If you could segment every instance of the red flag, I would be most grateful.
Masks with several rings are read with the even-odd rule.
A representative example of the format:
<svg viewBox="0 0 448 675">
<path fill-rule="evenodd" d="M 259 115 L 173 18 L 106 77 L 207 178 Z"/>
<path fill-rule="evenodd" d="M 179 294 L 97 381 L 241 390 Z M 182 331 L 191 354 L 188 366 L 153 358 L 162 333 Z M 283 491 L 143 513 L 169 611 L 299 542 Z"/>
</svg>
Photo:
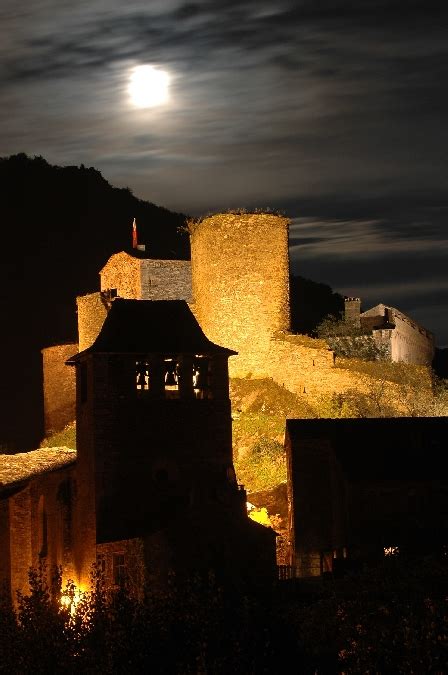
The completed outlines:
<svg viewBox="0 0 448 675">
<path fill-rule="evenodd" d="M 132 246 L 133 248 L 137 248 L 138 247 L 137 228 L 136 220 L 135 217 L 133 221 L 132 232 Z"/>
</svg>

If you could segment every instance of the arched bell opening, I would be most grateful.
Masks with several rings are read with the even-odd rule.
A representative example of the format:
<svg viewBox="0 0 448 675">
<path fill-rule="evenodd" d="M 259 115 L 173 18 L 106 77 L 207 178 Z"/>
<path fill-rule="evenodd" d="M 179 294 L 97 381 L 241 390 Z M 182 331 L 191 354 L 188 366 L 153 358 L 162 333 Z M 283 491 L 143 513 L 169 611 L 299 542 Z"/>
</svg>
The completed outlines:
<svg viewBox="0 0 448 675">
<path fill-rule="evenodd" d="M 182 398 L 213 399 L 212 376 L 212 358 L 206 355 L 200 354 L 191 355 L 185 354 L 166 354 L 158 355 L 142 356 L 135 360 L 135 388 L 138 397 L 150 396 L 154 398 L 177 399 Z"/>
</svg>

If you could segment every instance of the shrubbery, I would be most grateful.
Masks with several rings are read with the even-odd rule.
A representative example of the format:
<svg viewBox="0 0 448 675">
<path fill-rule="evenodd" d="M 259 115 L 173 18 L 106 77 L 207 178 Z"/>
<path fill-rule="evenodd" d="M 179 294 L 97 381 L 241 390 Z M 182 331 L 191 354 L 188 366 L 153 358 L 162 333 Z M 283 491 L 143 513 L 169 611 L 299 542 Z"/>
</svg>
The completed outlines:
<svg viewBox="0 0 448 675">
<path fill-rule="evenodd" d="M 211 579 L 176 583 L 176 579 L 162 592 L 147 591 L 142 602 L 133 601 L 123 591 L 107 596 L 99 585 L 79 601 L 74 614 L 60 603 L 60 592 L 54 586 L 52 595 L 41 570 L 31 571 L 31 594 L 20 598 L 16 613 L 4 599 L 0 606 L 0 671 L 7 673 L 162 673 L 166 674 L 211 673 L 218 674 L 299 672 L 304 673 L 401 673 L 446 672 L 448 667 L 448 579 L 446 562 L 434 559 L 404 560 L 397 556 L 376 567 L 348 577 L 282 582 L 277 587 L 252 596 L 230 591 L 225 592 Z"/>
<path fill-rule="evenodd" d="M 342 317 L 336 317 L 329 314 L 317 327 L 315 332 L 318 337 L 325 340 L 336 356 L 361 359 L 369 361 L 382 360 L 387 360 L 389 356 L 386 349 L 380 347 L 376 344 L 372 334 L 366 334 L 361 327 L 354 323 L 346 320 Z"/>
</svg>

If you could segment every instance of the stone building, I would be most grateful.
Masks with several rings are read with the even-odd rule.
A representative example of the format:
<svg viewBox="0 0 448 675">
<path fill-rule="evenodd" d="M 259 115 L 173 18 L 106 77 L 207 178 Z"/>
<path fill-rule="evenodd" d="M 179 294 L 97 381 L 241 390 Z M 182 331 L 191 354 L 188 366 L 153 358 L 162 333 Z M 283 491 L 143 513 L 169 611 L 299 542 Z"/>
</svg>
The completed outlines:
<svg viewBox="0 0 448 675">
<path fill-rule="evenodd" d="M 30 470 L 18 480 L 12 474 L 1 487 L 0 536 L 3 545 L 0 571 L 9 590 L 23 589 L 29 567 L 44 559 L 50 567 L 62 564 L 65 578 L 72 578 L 80 588 L 88 588 L 92 565 L 97 561 L 112 587 L 131 582 L 141 590 L 144 576 L 153 584 L 164 584 L 171 570 L 179 577 L 213 570 L 219 582 L 245 588 L 250 583 L 264 583 L 275 578 L 275 533 L 247 518 L 245 492 L 237 483 L 232 460 L 232 439 L 227 360 L 234 353 L 207 340 L 185 301 L 142 301 L 114 299 L 95 343 L 68 360 L 76 371 L 77 458 L 71 453 L 37 450 L 39 458 L 53 452 L 54 462 L 43 467 L 30 461 L 33 452 L 20 459 Z"/>
<path fill-rule="evenodd" d="M 51 568 L 63 564 L 68 577 L 74 578 L 75 571 L 72 564 L 72 518 L 71 507 L 72 503 L 76 452 L 65 448 L 44 448 L 32 452 L 0 456 L 0 589 L 5 587 L 11 592 L 14 600 L 16 590 L 24 592 L 28 591 L 28 573 L 31 565 L 45 559 Z"/>
<path fill-rule="evenodd" d="M 419 365 L 431 366 L 435 352 L 435 339 L 433 334 L 396 308 L 383 304 L 379 304 L 372 308 L 361 313 L 361 298 L 345 298 L 345 319 L 359 328 L 367 335 L 372 335 L 375 345 L 393 361 L 399 361 Z"/>
<path fill-rule="evenodd" d="M 448 542 L 448 483 L 445 445 L 448 428 L 448 418 L 381 418 L 377 419 L 305 419 L 287 420 L 285 445 L 288 465 L 288 486 L 290 561 L 299 576 L 312 576 L 334 571 L 364 561 L 375 561 L 380 557 L 400 551 L 424 553 L 442 551 Z"/>
</svg>

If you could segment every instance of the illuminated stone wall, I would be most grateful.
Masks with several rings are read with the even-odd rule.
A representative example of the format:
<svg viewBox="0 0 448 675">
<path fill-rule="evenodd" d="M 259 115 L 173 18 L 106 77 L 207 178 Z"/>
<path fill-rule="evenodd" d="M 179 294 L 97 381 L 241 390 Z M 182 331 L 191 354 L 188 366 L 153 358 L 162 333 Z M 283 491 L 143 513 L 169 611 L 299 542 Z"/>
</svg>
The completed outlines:
<svg viewBox="0 0 448 675">
<path fill-rule="evenodd" d="M 60 565 L 64 570 L 64 579 L 77 579 L 73 563 L 73 530 L 71 521 L 73 490 L 66 487 L 73 484 L 73 468 L 65 468 L 32 477 L 22 489 L 0 499 L 0 582 L 4 588 L 10 592 L 13 603 L 17 602 L 16 592 L 29 593 L 29 571 L 31 566 L 37 567 L 40 561 L 45 563 L 49 582 L 53 570 Z"/>
<path fill-rule="evenodd" d="M 101 293 L 97 292 L 91 294 L 77 297 L 78 325 L 79 351 L 82 351 L 90 346 L 95 340 L 101 329 L 108 312 L 108 303 Z"/>
<path fill-rule="evenodd" d="M 361 385 L 357 376 L 351 372 L 335 368 L 333 353 L 322 341 L 290 334 L 289 290 L 288 219 L 271 214 L 218 214 L 193 225 L 191 239 L 194 313 L 206 335 L 216 343 L 235 349 L 239 354 L 228 361 L 231 377 L 269 377 L 292 392 L 305 396 L 312 403 L 322 396 L 342 392 Z"/>
<path fill-rule="evenodd" d="M 191 261 L 179 260 L 159 260 L 135 257 L 124 252 L 112 255 L 100 273 L 102 291 L 115 288 L 120 297 L 131 299 L 162 300 L 172 300 L 183 299 L 190 303 L 192 299 L 191 276 Z"/>
<path fill-rule="evenodd" d="M 184 300 L 190 303 L 192 299 L 191 262 L 183 260 L 163 260 L 143 259 L 141 262 L 141 299 L 156 300 Z"/>
<path fill-rule="evenodd" d="M 30 492 L 28 486 L 17 494 L 9 498 L 7 504 L 8 514 L 7 529 L 2 538 L 2 544 L 7 542 L 9 546 L 10 562 L 10 574 L 9 579 L 5 580 L 9 584 L 9 588 L 11 592 L 12 600 L 15 601 L 17 590 L 24 592 L 28 591 L 28 574 L 29 568 L 32 563 L 31 540 L 31 525 Z"/>
<path fill-rule="evenodd" d="M 434 355 L 434 339 L 433 335 L 404 315 L 395 309 L 393 315 L 393 320 L 396 327 L 391 333 L 391 357 L 393 361 L 403 361 L 420 365 L 431 365 Z M 374 338 L 377 332 L 378 331 L 374 331 Z"/>
<path fill-rule="evenodd" d="M 44 428 L 45 436 L 61 430 L 75 419 L 75 380 L 73 368 L 65 365 L 66 361 L 78 351 L 78 346 L 75 342 L 46 348 L 42 350 L 43 380 L 44 406 Z"/>
<path fill-rule="evenodd" d="M 412 319 L 395 308 L 380 304 L 362 313 L 361 318 L 361 325 L 367 329 L 373 329 L 373 336 L 376 344 L 388 352 L 392 361 L 401 361 L 413 364 L 430 366 L 434 357 L 435 347 L 434 335 Z"/>
<path fill-rule="evenodd" d="M 239 355 L 230 361 L 231 376 L 245 371 L 261 372 L 265 370 L 265 362 L 273 335 L 280 331 L 286 331 L 290 328 L 289 285 L 288 221 L 285 217 L 269 214 L 237 214 L 225 213 L 206 218 L 192 227 L 191 238 L 193 294 L 195 314 L 203 330 L 212 341 L 238 351 Z"/>
<path fill-rule="evenodd" d="M 268 375 L 276 382 L 287 389 L 303 397 L 311 404 L 315 403 L 323 396 L 330 396 L 334 394 L 343 393 L 349 389 L 355 388 L 359 391 L 364 391 L 366 379 L 353 372 L 335 367 L 333 352 L 326 347 L 321 346 L 320 341 L 316 340 L 316 348 L 300 344 L 301 336 L 287 335 L 280 339 L 274 339 L 271 344 L 271 349 L 268 355 L 267 364 Z"/>
<path fill-rule="evenodd" d="M 128 299 L 142 299 L 141 282 L 141 266 L 142 260 L 129 254 L 124 252 L 120 252 L 110 257 L 106 264 L 100 272 L 101 286 L 101 290 L 116 289 L 119 296 Z"/>
</svg>

